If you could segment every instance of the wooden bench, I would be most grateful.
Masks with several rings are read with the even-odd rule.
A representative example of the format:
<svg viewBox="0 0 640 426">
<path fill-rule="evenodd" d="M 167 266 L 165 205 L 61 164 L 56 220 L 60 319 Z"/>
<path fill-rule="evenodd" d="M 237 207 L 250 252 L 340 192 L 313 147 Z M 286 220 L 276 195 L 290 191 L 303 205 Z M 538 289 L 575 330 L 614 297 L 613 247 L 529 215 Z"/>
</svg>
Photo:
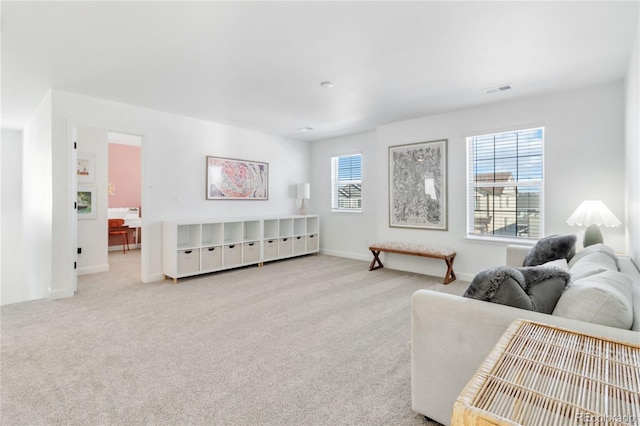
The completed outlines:
<svg viewBox="0 0 640 426">
<path fill-rule="evenodd" d="M 372 253 L 374 257 L 370 265 L 369 270 L 370 271 L 384 267 L 378 255 L 382 252 L 433 258 L 446 260 L 447 270 L 444 280 L 444 284 L 448 284 L 456 280 L 456 276 L 453 269 L 453 265 L 456 254 L 456 252 L 452 250 L 444 248 L 425 245 L 393 242 L 385 242 L 381 243 L 375 243 L 368 248 Z"/>
</svg>

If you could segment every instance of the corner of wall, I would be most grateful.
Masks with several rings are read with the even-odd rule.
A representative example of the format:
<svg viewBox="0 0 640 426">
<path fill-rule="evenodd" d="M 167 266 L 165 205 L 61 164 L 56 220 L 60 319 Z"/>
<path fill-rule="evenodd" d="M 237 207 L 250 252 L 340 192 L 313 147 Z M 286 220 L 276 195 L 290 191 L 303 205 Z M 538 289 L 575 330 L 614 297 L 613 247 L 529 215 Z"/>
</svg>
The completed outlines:
<svg viewBox="0 0 640 426">
<path fill-rule="evenodd" d="M 625 111 L 625 151 L 626 213 L 627 230 L 626 235 L 626 250 L 636 265 L 640 265 L 640 172 L 637 167 L 640 162 L 640 61 L 640 26 L 636 34 L 625 81 L 626 100 Z"/>
</svg>

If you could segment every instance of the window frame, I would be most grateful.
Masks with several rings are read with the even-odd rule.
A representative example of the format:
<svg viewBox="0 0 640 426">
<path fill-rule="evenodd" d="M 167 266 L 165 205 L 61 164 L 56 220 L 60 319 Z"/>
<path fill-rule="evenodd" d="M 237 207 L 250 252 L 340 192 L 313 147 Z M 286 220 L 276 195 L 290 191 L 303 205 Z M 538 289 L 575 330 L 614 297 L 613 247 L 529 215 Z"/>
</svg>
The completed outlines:
<svg viewBox="0 0 640 426">
<path fill-rule="evenodd" d="M 529 244 L 545 235 L 545 215 L 544 196 L 546 179 L 545 162 L 546 128 L 543 124 L 529 125 L 465 135 L 466 147 L 467 174 L 466 179 L 467 201 L 467 217 L 466 238 L 475 240 L 513 242 L 521 244 Z M 474 142 L 479 138 L 493 136 L 495 145 L 495 137 L 501 135 L 512 133 L 520 134 L 535 131 L 541 131 L 540 164 L 540 179 L 534 178 L 509 181 L 496 181 L 495 175 L 502 172 L 495 170 L 495 163 L 502 158 L 495 156 L 491 157 L 494 163 L 494 180 L 478 182 L 475 177 L 474 160 L 477 160 L 474 149 Z M 536 187 L 539 192 L 538 210 L 539 220 L 539 231 L 537 236 L 523 235 L 518 235 L 517 227 L 514 235 L 505 234 L 495 234 L 495 224 L 491 233 L 476 233 L 477 192 L 476 187 L 491 188 L 504 188 L 511 187 L 517 192 L 518 188 Z M 518 199 L 516 194 L 514 210 L 516 215 L 516 225 L 518 222 Z M 516 154 L 515 162 L 527 156 Z M 491 202 L 495 208 L 496 201 L 493 197 Z M 507 208 L 511 208 L 509 199 L 507 199 Z"/>
<path fill-rule="evenodd" d="M 330 159 L 331 163 L 330 177 L 331 183 L 331 192 L 330 196 L 331 200 L 331 213 L 338 213 L 357 214 L 362 213 L 362 207 L 364 198 L 362 193 L 363 169 L 363 156 L 361 152 L 353 152 L 346 154 L 340 154 L 332 155 Z M 339 172 L 339 162 L 341 158 L 350 157 L 360 156 L 360 179 L 351 180 L 352 184 L 360 184 L 360 207 L 349 208 L 343 207 L 339 207 L 339 197 L 337 196 L 338 190 L 337 186 L 339 182 L 338 176 Z"/>
</svg>

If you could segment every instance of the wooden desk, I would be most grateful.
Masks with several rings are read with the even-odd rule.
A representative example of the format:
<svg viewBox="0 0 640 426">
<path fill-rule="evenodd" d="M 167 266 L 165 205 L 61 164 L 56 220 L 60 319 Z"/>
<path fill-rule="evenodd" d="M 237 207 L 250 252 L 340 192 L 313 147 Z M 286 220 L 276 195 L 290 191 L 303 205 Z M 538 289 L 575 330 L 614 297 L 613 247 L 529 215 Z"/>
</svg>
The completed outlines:
<svg viewBox="0 0 640 426">
<path fill-rule="evenodd" d="M 513 323 L 458 398 L 453 408 L 452 425 L 608 425 L 640 425 L 640 346 L 622 343 L 524 320 L 520 320 Z"/>
</svg>

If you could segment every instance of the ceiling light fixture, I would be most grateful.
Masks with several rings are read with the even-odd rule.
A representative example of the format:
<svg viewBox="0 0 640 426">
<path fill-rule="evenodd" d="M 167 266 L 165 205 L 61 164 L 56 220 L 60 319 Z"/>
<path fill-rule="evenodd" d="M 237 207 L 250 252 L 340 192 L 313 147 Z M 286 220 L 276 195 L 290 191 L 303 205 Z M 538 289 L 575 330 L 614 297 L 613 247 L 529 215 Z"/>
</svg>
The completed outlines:
<svg viewBox="0 0 640 426">
<path fill-rule="evenodd" d="M 324 88 L 332 88 L 334 86 L 332 82 L 328 81 L 324 81 L 320 83 L 320 86 Z"/>
<path fill-rule="evenodd" d="M 311 131 L 314 129 L 312 127 L 301 127 L 296 130 L 304 132 Z"/>
<path fill-rule="evenodd" d="M 486 94 L 489 94 L 496 93 L 504 91 L 509 90 L 512 88 L 511 84 L 504 84 L 498 86 L 482 89 Z"/>
</svg>

